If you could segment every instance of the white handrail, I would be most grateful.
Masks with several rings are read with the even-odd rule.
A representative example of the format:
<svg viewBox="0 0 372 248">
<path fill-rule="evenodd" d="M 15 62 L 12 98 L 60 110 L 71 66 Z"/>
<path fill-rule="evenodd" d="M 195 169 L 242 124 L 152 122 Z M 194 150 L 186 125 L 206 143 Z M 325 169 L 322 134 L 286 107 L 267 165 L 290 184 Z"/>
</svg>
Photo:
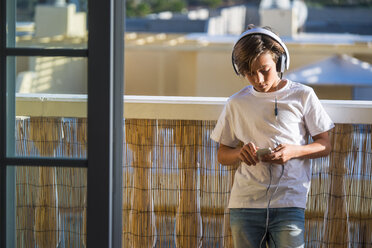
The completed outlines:
<svg viewBox="0 0 372 248">
<path fill-rule="evenodd" d="M 124 118 L 149 119 L 167 119 L 200 120 L 217 120 L 227 99 L 226 97 L 182 97 L 160 96 L 142 96 L 124 95 Z M 16 94 L 16 116 L 47 116 L 70 117 L 87 117 L 87 95 L 45 94 Z M 372 124 L 372 101 L 334 100 L 321 100 L 324 107 L 334 122 L 339 123 Z"/>
</svg>

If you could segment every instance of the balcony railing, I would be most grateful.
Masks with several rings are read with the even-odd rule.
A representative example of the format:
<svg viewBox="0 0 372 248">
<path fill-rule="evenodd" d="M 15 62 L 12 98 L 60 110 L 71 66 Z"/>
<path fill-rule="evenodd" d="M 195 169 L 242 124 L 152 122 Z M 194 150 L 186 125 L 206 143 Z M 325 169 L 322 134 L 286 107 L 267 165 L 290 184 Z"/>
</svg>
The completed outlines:
<svg viewBox="0 0 372 248">
<path fill-rule="evenodd" d="M 232 247 L 227 204 L 236 166 L 221 166 L 216 159 L 217 145 L 209 137 L 227 98 L 178 97 L 124 96 L 124 113 L 125 124 L 123 175 L 123 247 Z M 369 247 L 372 243 L 372 136 L 372 102 L 340 101 L 321 101 L 337 126 L 331 132 L 333 151 L 329 157 L 313 160 L 312 181 L 306 212 L 306 247 Z M 21 167 L 16 169 L 16 231 L 18 247 L 36 247 L 57 247 L 59 243 L 74 246 L 85 246 L 86 230 L 86 169 Z M 79 157 L 86 157 L 86 102 L 86 96 L 66 95 L 17 95 L 16 106 L 16 155 Z"/>
<path fill-rule="evenodd" d="M 127 119 L 162 119 L 185 120 L 217 120 L 227 99 L 223 97 L 180 97 L 158 96 L 134 96 L 128 95 L 124 97 L 124 117 Z M 17 94 L 17 116 L 57 117 L 87 117 L 87 99 L 86 95 L 71 95 L 65 94 L 61 95 L 51 94 Z M 372 101 L 336 100 L 321 100 L 324 107 L 335 123 L 342 124 L 372 124 Z"/>
</svg>

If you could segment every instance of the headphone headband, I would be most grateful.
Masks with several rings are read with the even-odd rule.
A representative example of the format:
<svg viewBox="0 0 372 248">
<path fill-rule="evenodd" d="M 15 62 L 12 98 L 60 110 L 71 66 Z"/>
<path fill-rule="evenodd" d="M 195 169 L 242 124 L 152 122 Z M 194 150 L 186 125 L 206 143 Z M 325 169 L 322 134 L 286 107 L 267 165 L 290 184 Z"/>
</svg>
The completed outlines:
<svg viewBox="0 0 372 248">
<path fill-rule="evenodd" d="M 282 41 L 279 36 L 269 30 L 262 28 L 258 27 L 256 28 L 250 29 L 244 32 L 240 35 L 238 39 L 235 43 L 233 47 L 233 51 L 234 50 L 237 43 L 243 38 L 249 35 L 260 34 L 266 35 L 270 37 L 280 44 L 284 50 L 285 52 L 286 59 L 285 60 L 285 67 L 287 70 L 289 69 L 290 59 L 289 53 L 287 48 L 285 44 Z M 232 60 L 234 69 L 237 73 L 239 75 L 235 65 L 233 55 L 232 56 Z"/>
</svg>

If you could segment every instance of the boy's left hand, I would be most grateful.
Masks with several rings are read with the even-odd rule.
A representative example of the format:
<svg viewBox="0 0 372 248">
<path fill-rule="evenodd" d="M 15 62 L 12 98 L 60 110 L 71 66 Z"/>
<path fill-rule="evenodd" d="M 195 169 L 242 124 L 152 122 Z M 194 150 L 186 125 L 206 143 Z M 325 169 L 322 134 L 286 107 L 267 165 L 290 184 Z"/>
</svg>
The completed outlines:
<svg viewBox="0 0 372 248">
<path fill-rule="evenodd" d="M 295 157 L 296 151 L 297 146 L 295 145 L 283 144 L 279 144 L 273 151 L 273 152 L 262 157 L 262 161 L 276 164 L 284 164 L 291 159 Z"/>
</svg>

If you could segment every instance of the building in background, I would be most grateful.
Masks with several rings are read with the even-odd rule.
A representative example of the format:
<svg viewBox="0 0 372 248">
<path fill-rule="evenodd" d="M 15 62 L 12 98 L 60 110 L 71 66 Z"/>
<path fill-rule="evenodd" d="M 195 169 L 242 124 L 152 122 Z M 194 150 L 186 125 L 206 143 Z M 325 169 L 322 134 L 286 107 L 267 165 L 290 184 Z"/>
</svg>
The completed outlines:
<svg viewBox="0 0 372 248">
<path fill-rule="evenodd" d="M 143 18 L 127 18 L 126 23 L 126 30 L 129 32 L 147 32 L 154 33 L 158 32 L 173 33 L 180 33 L 201 32 L 213 35 L 220 34 L 239 34 L 249 24 L 274 26 L 277 31 L 282 35 L 292 35 L 298 32 L 323 33 L 347 33 L 367 35 L 372 35 L 372 9 L 360 7 L 347 8 L 343 7 L 309 7 L 301 0 L 296 0 L 292 1 L 286 0 L 277 1 L 267 0 L 262 0 L 261 3 L 253 3 L 233 6 L 223 7 L 213 10 L 203 8 L 180 13 L 163 12 L 156 14 L 152 14 Z"/>
<path fill-rule="evenodd" d="M 142 27 L 149 27 L 147 21 L 162 32 L 149 33 L 146 29 L 137 28 L 142 32 L 127 32 L 125 39 L 125 94 L 132 95 L 200 96 L 229 96 L 246 85 L 245 81 L 234 74 L 231 65 L 231 53 L 232 45 L 247 23 L 253 23 L 273 26 L 288 46 L 291 56 L 291 65 L 288 75 L 304 70 L 313 64 L 328 59 L 335 56 L 339 58 L 346 56 L 367 64 L 372 62 L 372 52 L 370 48 L 372 41 L 372 35 L 365 35 L 338 33 L 308 33 L 300 30 L 306 30 L 308 21 L 313 17 L 309 8 L 307 21 L 298 17 L 298 13 L 306 13 L 299 3 L 296 8 L 294 4 L 278 7 L 265 5 L 259 6 L 237 6 L 221 9 L 213 14 L 207 9 L 194 10 L 182 15 L 166 12 L 143 19 Z M 32 47 L 42 44 L 51 47 L 69 47 L 80 48 L 86 46 L 86 12 L 78 12 L 75 4 L 49 5 L 36 5 L 34 20 L 27 25 L 19 25 L 16 42 L 19 46 Z M 50 93 L 85 94 L 87 90 L 85 72 L 87 67 L 86 60 L 79 58 L 57 58 L 19 57 L 17 61 L 16 90 L 20 93 Z M 334 78 L 332 86 L 328 83 L 313 84 L 299 78 L 293 79 L 311 85 L 322 99 L 372 99 L 372 94 L 366 94 L 371 77 L 366 76 L 363 88 L 358 87 L 357 76 L 354 83 L 352 75 L 347 78 L 340 77 L 337 72 L 337 65 L 341 71 L 344 67 L 334 64 L 336 69 L 327 73 L 327 77 Z M 195 28 L 203 22 L 204 31 Z M 359 21 L 368 19 L 362 16 Z M 280 25 L 285 22 L 289 25 Z"/>
<path fill-rule="evenodd" d="M 287 76 L 291 80 L 304 83 L 320 90 L 324 87 L 328 87 L 330 90 L 339 88 L 351 95 L 352 99 L 363 100 L 371 100 L 372 92 L 372 66 L 370 63 L 364 62 L 344 54 L 340 55 L 335 55 L 322 60 L 300 68 L 296 70 L 292 70 Z"/>
</svg>

